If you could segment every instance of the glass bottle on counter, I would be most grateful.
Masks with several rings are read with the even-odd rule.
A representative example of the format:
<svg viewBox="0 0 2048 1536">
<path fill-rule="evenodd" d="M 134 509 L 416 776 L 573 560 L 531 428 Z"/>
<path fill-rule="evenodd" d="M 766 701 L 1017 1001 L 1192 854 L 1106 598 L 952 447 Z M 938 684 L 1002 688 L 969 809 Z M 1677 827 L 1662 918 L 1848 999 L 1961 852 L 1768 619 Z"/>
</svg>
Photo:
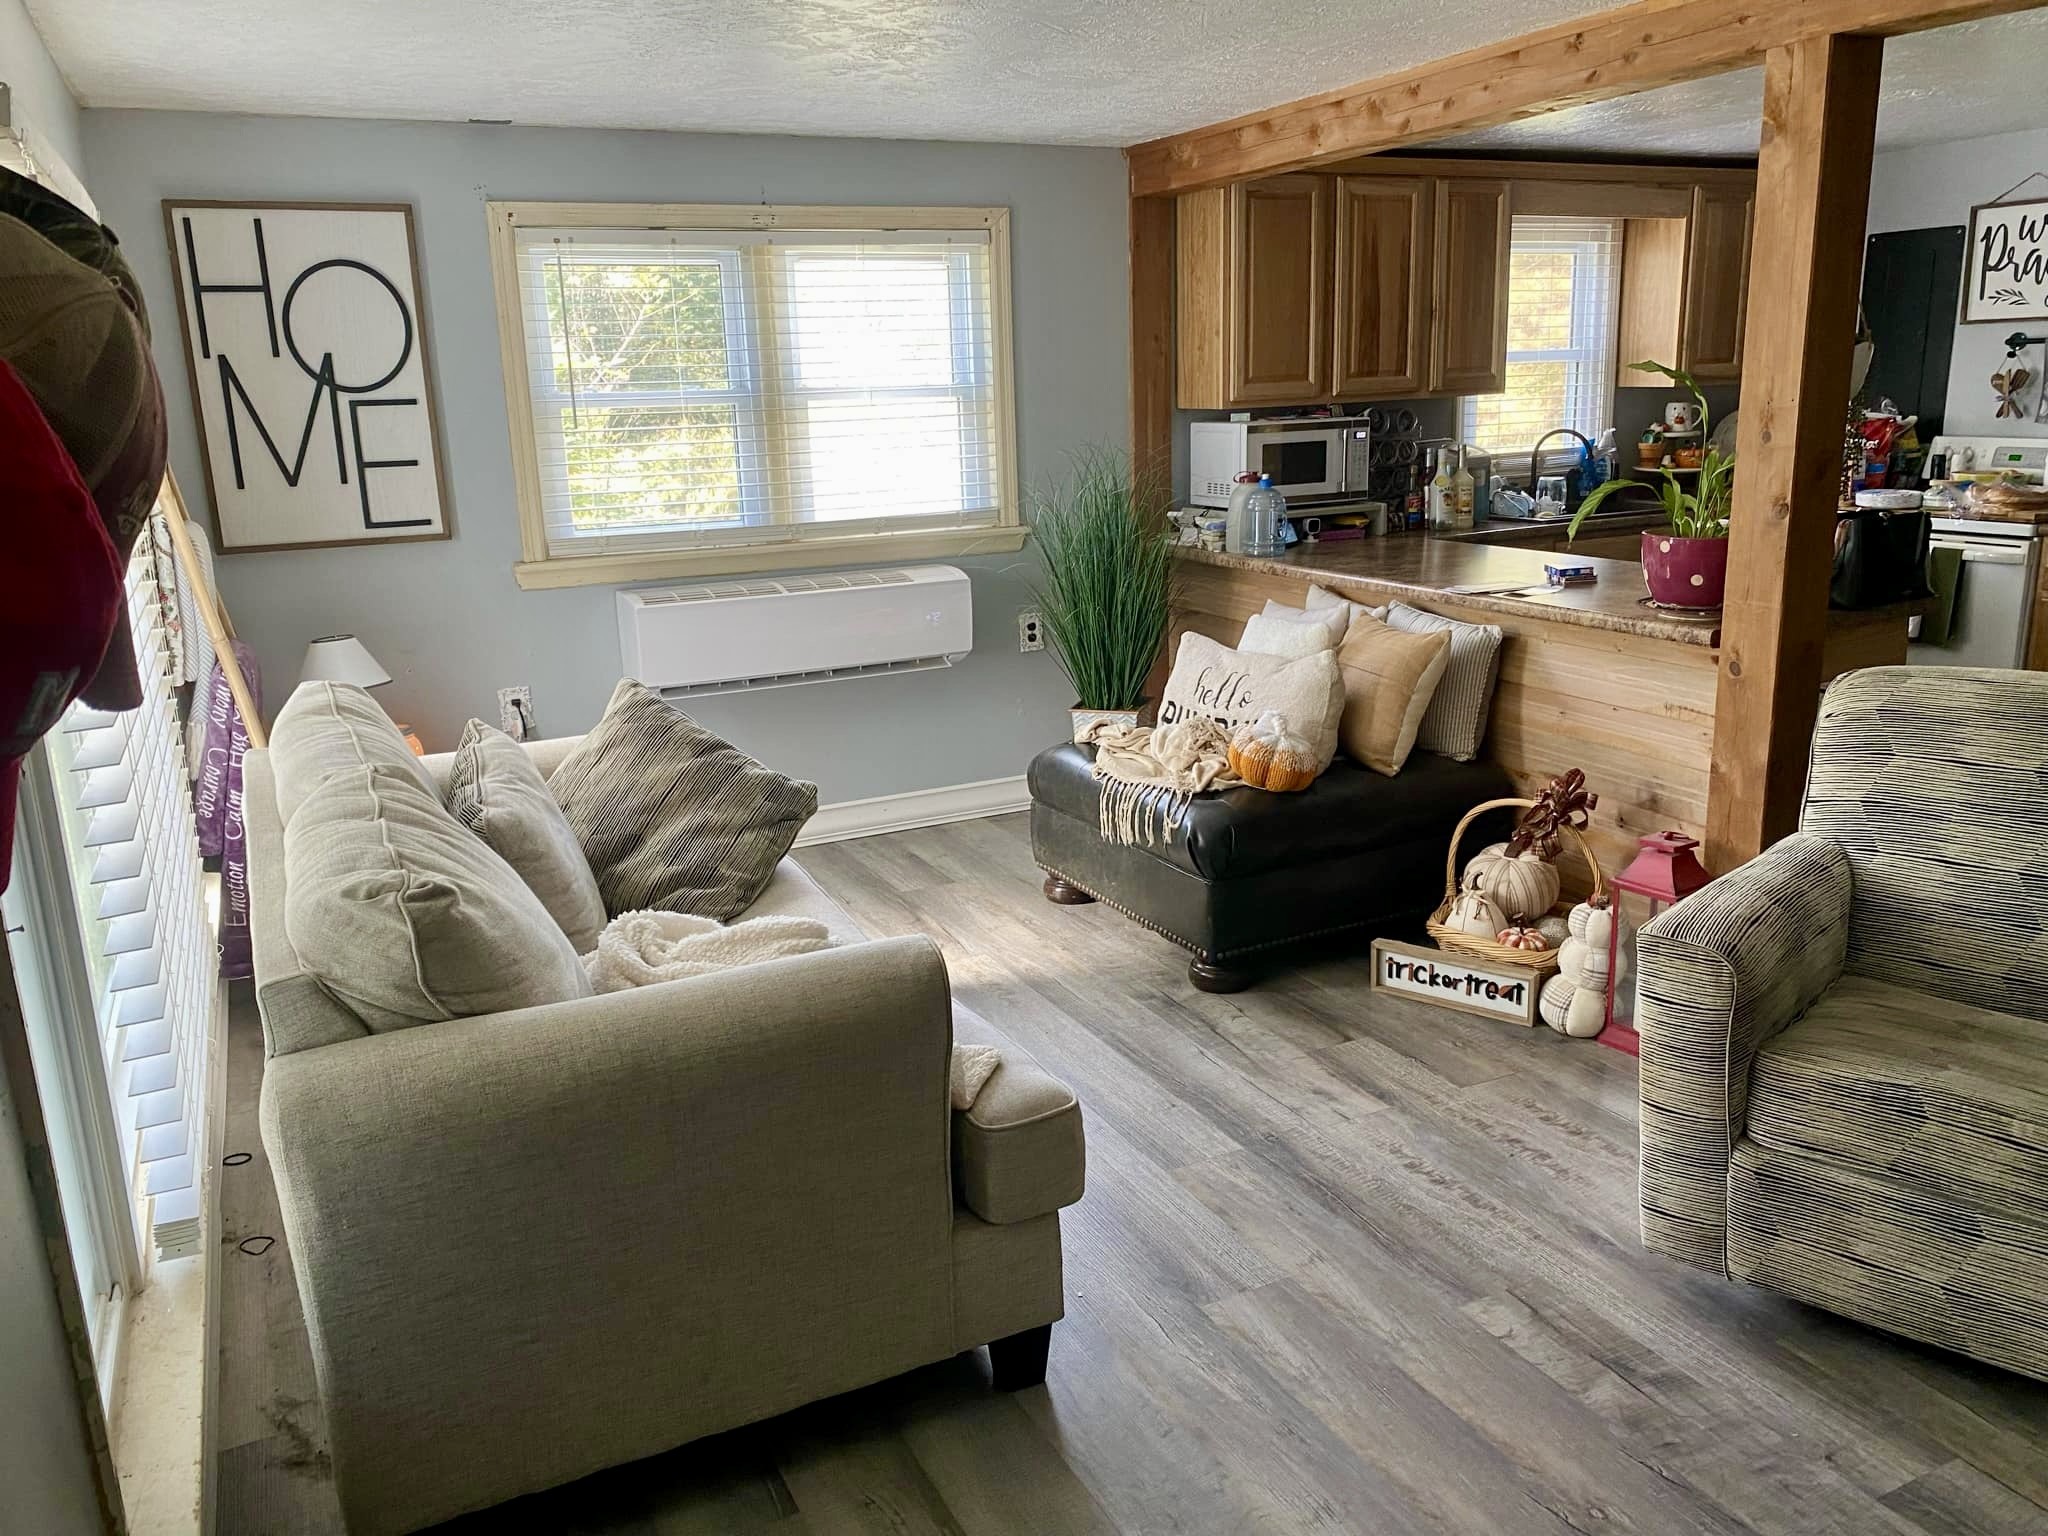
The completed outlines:
<svg viewBox="0 0 2048 1536">
<path fill-rule="evenodd" d="M 1426 526 L 1432 531 L 1447 530 L 1451 525 L 1455 494 L 1450 466 L 1449 445 L 1435 450 L 1436 471 L 1428 485 L 1426 495 Z"/>
<path fill-rule="evenodd" d="M 1468 444 L 1453 444 L 1457 455 L 1456 469 L 1452 477 L 1452 504 L 1450 508 L 1450 527 L 1463 531 L 1474 528 L 1476 492 L 1475 481 L 1467 466 L 1466 459 Z"/>
</svg>

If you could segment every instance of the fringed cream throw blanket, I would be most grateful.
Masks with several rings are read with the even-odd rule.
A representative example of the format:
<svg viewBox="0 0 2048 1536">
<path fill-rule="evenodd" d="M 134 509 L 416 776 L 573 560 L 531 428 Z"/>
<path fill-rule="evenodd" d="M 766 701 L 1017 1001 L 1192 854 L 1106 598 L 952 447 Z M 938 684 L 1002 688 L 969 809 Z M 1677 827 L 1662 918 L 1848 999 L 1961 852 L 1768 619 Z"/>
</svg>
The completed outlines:
<svg viewBox="0 0 2048 1536">
<path fill-rule="evenodd" d="M 605 926 L 596 950 L 582 958 L 596 992 L 603 994 L 831 948 L 834 942 L 823 922 L 790 916 L 766 915 L 726 925 L 705 917 L 660 910 L 643 910 L 620 914 Z M 955 1044 L 952 1052 L 949 1087 L 952 1108 L 967 1111 L 1000 1063 L 1000 1052 L 993 1046 Z"/>
<path fill-rule="evenodd" d="M 1161 727 L 1121 727 L 1099 722 L 1084 733 L 1084 743 L 1097 747 L 1093 775 L 1102 786 L 1098 799 L 1100 836 L 1108 843 L 1153 846 L 1166 841 L 1194 794 L 1240 786 L 1244 782 L 1231 770 L 1227 755 L 1228 738 L 1223 728 L 1213 720 L 1196 716 Z"/>
</svg>

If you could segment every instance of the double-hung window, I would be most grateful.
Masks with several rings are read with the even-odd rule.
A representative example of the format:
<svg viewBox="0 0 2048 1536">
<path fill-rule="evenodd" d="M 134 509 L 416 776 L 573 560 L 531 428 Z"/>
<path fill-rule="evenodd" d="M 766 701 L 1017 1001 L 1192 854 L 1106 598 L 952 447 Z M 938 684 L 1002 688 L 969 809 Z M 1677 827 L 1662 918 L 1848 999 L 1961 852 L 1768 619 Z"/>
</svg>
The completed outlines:
<svg viewBox="0 0 2048 1536">
<path fill-rule="evenodd" d="M 490 209 L 522 525 L 521 584 L 540 586 L 1016 549 L 1021 544 L 1012 429 L 1006 209 L 876 209 L 495 204 Z"/>
<path fill-rule="evenodd" d="M 1613 420 L 1621 224 L 1612 219 L 1519 215 L 1512 219 L 1508 303 L 1507 391 L 1464 399 L 1461 436 L 1491 454 L 1504 473 L 1523 474 L 1536 441 L 1555 428 L 1571 428 L 1594 440 Z M 1562 436 L 1547 444 L 1545 455 L 1549 467 L 1574 462 L 1579 444 Z"/>
</svg>

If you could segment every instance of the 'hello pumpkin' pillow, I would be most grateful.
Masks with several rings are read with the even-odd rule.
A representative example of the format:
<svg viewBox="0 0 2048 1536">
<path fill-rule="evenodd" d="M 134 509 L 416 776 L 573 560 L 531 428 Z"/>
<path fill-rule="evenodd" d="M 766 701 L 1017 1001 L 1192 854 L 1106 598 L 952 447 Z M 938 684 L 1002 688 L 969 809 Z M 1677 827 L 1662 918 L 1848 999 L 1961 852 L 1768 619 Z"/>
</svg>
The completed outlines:
<svg viewBox="0 0 2048 1536">
<path fill-rule="evenodd" d="M 1336 754 L 1338 725 L 1345 704 L 1344 683 L 1334 652 L 1326 650 L 1295 659 L 1237 651 L 1201 634 L 1184 633 L 1160 705 L 1159 722 L 1162 726 L 1201 716 L 1215 720 L 1229 734 L 1267 712 L 1277 712 L 1315 748 L 1319 773 L 1327 767 Z"/>
</svg>

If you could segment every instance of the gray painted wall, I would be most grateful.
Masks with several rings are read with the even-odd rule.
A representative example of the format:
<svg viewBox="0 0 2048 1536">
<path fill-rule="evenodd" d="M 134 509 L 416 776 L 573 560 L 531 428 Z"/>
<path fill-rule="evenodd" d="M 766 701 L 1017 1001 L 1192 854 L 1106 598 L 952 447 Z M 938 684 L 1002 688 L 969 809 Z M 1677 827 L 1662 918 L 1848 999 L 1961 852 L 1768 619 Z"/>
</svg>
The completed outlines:
<svg viewBox="0 0 2048 1536">
<path fill-rule="evenodd" d="M 1972 206 L 1994 200 L 2031 173 L 2048 171 L 2048 130 L 2033 130 L 1896 151 L 1879 155 L 1874 161 L 1867 227 L 1870 233 L 1951 225 L 1967 227 Z M 2038 334 L 2048 330 L 2048 323 L 1956 325 L 1943 430 L 1948 434 L 2011 437 L 2048 437 L 2048 425 L 2031 420 L 2038 395 L 2028 392 L 2029 420 L 1998 422 L 1995 398 L 1988 381 L 2005 356 L 2002 338 L 2017 328 Z M 2037 181 L 2020 195 L 2048 196 L 2048 185 Z M 2030 360 L 2039 379 L 2045 364 L 2038 348 Z"/>
<path fill-rule="evenodd" d="M 75 173 L 83 176 L 83 151 L 80 133 L 80 111 L 42 41 L 21 0 L 0 0 L 0 80 L 11 88 L 16 119 L 64 159 Z"/>
<path fill-rule="evenodd" d="M 357 632 L 395 678 L 381 693 L 388 710 L 418 727 L 431 750 L 449 746 L 470 714 L 495 721 L 499 685 L 530 683 L 542 734 L 581 732 L 595 720 L 620 672 L 612 587 L 522 593 L 510 574 L 519 546 L 483 202 L 485 198 L 1008 205 L 1012 212 L 1019 444 L 1025 486 L 1059 475 L 1071 450 L 1094 441 L 1128 442 L 1127 242 L 1123 161 L 1116 150 L 565 130 L 91 110 L 84 114 L 87 175 L 104 217 L 122 236 L 156 317 L 156 358 L 166 384 L 174 471 L 197 509 L 206 499 L 159 203 L 165 197 L 407 201 L 413 203 L 455 536 L 445 543 L 223 557 L 220 582 L 239 631 L 258 648 L 271 709 L 293 686 L 305 641 L 338 630 Z M 693 701 L 689 712 L 773 766 L 816 781 L 826 803 L 1020 774 L 1032 753 L 1062 735 L 1070 695 L 1049 654 L 1019 655 L 1015 624 L 1035 553 L 958 562 L 975 576 L 975 653 L 950 671 L 861 679 Z"/>
</svg>

